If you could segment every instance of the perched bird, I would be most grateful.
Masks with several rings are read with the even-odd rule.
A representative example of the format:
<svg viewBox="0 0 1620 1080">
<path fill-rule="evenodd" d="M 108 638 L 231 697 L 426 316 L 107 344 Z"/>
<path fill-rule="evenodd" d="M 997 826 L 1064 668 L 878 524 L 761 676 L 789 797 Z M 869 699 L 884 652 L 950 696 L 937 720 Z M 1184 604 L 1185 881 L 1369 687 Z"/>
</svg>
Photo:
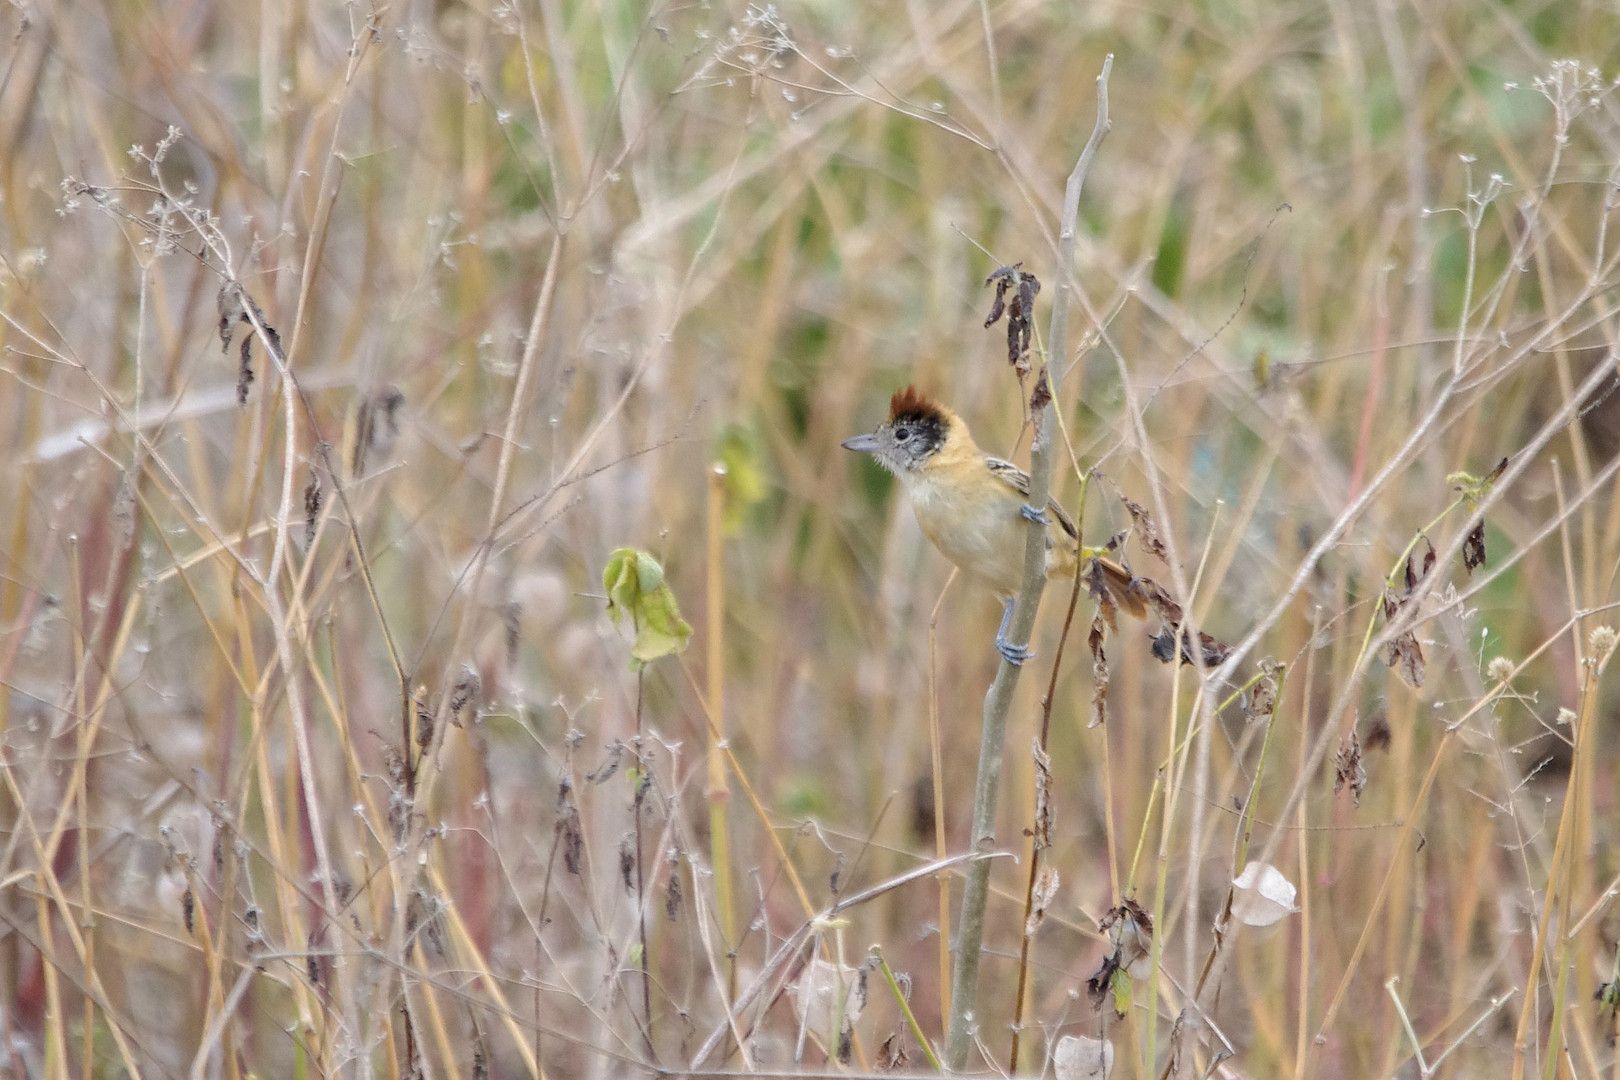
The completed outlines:
<svg viewBox="0 0 1620 1080">
<path fill-rule="evenodd" d="M 875 431 L 843 441 L 843 448 L 871 454 L 901 481 L 925 536 L 967 576 L 991 589 L 1004 602 L 1004 614 L 996 640 L 997 649 L 1012 664 L 1019 665 L 1032 654 L 1026 646 L 1014 645 L 1006 636 L 1016 594 L 1022 583 L 1027 530 L 1032 523 L 1046 528 L 1046 574 L 1073 577 L 1080 569 L 1078 529 L 1054 499 L 1043 509 L 1029 505 L 1030 477 L 1010 462 L 981 452 L 963 420 L 949 408 L 908 386 L 892 396 L 889 417 Z M 1131 588 L 1132 574 L 1117 562 L 1097 557 L 1103 580 L 1117 604 L 1141 619 L 1148 611 L 1142 596 Z"/>
</svg>

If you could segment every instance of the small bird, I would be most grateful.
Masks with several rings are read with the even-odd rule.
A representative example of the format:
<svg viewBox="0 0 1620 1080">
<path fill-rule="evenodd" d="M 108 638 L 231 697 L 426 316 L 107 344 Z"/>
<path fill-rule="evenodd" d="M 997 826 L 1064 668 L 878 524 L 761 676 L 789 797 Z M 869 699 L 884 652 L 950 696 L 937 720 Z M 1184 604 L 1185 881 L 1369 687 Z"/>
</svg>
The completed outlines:
<svg viewBox="0 0 1620 1080">
<path fill-rule="evenodd" d="M 1080 569 L 1078 532 L 1073 522 L 1053 498 L 1044 509 L 1029 505 L 1030 477 L 1012 463 L 980 451 L 963 420 L 949 408 L 909 386 L 892 395 L 889 418 L 871 433 L 844 440 L 843 448 L 871 454 L 901 481 L 925 536 L 966 575 L 991 589 L 1005 606 L 995 645 L 1010 664 L 1020 665 L 1032 655 L 1028 647 L 1011 643 L 1006 636 L 1016 594 L 1022 585 L 1026 532 L 1030 522 L 1047 528 L 1046 575 L 1073 577 Z M 1103 580 L 1117 604 L 1138 618 L 1146 618 L 1147 607 L 1141 595 L 1131 588 L 1132 574 L 1117 562 L 1097 557 Z M 1051 527 L 1054 516 L 1062 534 Z"/>
</svg>

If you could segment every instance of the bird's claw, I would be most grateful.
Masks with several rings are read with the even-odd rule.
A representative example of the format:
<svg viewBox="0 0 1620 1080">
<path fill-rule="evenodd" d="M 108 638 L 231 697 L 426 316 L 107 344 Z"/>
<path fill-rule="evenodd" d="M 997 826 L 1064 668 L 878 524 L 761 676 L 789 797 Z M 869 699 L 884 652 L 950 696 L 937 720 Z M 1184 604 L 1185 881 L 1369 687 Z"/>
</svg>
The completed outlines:
<svg viewBox="0 0 1620 1080">
<path fill-rule="evenodd" d="M 1032 523 L 1044 525 L 1050 524 L 1050 520 L 1044 509 L 1035 507 L 1026 503 L 1020 507 L 1021 516 Z"/>
<path fill-rule="evenodd" d="M 1036 654 L 1026 645 L 1017 645 L 1003 637 L 999 637 L 996 641 L 996 647 L 1002 656 L 1007 662 L 1016 667 L 1021 667 L 1026 660 L 1031 658 Z"/>
</svg>

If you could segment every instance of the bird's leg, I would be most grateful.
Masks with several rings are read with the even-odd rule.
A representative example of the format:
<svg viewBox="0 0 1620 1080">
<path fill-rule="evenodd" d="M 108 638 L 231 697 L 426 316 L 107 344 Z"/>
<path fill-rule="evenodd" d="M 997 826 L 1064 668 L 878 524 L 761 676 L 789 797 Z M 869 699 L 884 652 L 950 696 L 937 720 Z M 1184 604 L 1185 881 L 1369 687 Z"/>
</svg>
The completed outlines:
<svg viewBox="0 0 1620 1080">
<path fill-rule="evenodd" d="M 1026 503 L 1020 506 L 1021 516 L 1027 520 L 1037 524 L 1046 525 L 1051 523 L 1044 509 Z"/>
<path fill-rule="evenodd" d="M 1007 661 L 1014 666 L 1020 666 L 1035 653 L 1026 645 L 1017 645 L 1008 640 L 1007 633 L 1015 602 L 1013 598 L 1005 600 L 1004 613 L 995 642 L 996 648 Z"/>
</svg>

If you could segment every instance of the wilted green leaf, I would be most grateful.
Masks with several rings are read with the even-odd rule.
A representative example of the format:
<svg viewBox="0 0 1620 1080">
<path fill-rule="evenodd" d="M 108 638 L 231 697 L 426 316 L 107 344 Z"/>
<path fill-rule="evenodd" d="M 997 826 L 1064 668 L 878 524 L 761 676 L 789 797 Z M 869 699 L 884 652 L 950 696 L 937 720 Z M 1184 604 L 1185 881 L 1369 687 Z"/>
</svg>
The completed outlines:
<svg viewBox="0 0 1620 1080">
<path fill-rule="evenodd" d="M 1112 974 L 1111 985 L 1115 1014 L 1121 1017 L 1128 1015 L 1130 1011 L 1132 1002 L 1132 984 L 1130 975 L 1124 968 L 1115 970 Z"/>
<path fill-rule="evenodd" d="M 631 652 L 631 670 L 658 658 L 680 652 L 687 647 L 692 629 L 681 617 L 673 593 L 667 585 L 662 567 L 650 554 L 626 547 L 614 550 L 603 571 L 603 583 L 608 599 L 608 614 L 618 626 L 628 613 L 636 633 Z"/>
</svg>

